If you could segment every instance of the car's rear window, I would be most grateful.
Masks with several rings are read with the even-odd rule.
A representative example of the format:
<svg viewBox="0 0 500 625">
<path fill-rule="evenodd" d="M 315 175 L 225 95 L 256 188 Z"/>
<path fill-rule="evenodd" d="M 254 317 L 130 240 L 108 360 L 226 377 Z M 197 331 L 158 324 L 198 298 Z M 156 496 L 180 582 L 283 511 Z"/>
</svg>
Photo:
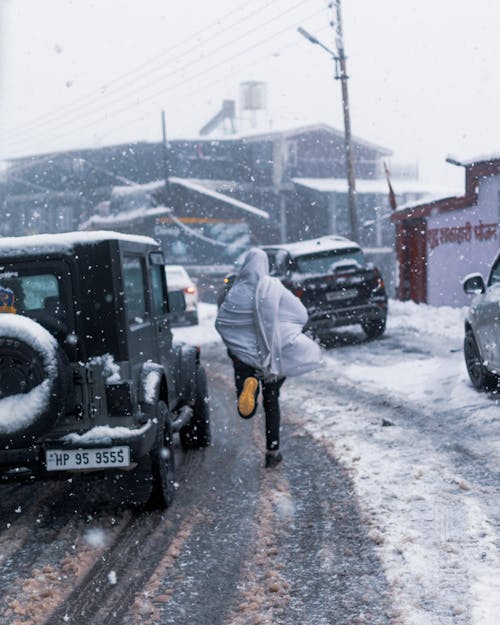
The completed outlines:
<svg viewBox="0 0 500 625">
<path fill-rule="evenodd" d="M 362 268 L 366 266 L 366 261 L 362 250 L 358 248 L 352 248 L 353 249 L 332 250 L 299 256 L 294 259 L 295 271 L 306 274 L 319 274 L 330 273 L 348 266 L 355 266 Z"/>
</svg>

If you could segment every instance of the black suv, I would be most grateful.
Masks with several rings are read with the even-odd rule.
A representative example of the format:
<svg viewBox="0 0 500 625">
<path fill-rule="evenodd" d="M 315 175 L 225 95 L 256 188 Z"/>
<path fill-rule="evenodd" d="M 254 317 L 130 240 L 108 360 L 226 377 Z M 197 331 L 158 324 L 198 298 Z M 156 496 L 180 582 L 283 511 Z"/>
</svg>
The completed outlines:
<svg viewBox="0 0 500 625">
<path fill-rule="evenodd" d="M 383 279 L 378 269 L 366 260 L 362 249 L 355 243 L 343 237 L 337 236 L 325 236 L 318 239 L 261 247 L 268 255 L 271 275 L 278 277 L 287 288 L 300 298 L 308 311 L 309 321 L 306 330 L 311 330 L 318 337 L 325 336 L 335 327 L 359 323 L 369 338 L 381 336 L 385 330 L 388 307 L 388 301 Z M 232 273 L 225 277 L 225 291 L 229 289 L 237 273 Z"/>
<path fill-rule="evenodd" d="M 110 232 L 62 234 L 0 239 L 0 313 L 0 366 L 0 475 L 5 479 L 17 475 L 67 477 L 69 472 L 112 472 L 144 482 L 143 491 L 153 506 L 167 507 L 174 491 L 173 433 L 178 431 L 183 448 L 203 447 L 210 444 L 209 410 L 206 377 L 198 348 L 173 343 L 169 320 L 168 295 L 162 251 L 153 239 Z"/>
</svg>

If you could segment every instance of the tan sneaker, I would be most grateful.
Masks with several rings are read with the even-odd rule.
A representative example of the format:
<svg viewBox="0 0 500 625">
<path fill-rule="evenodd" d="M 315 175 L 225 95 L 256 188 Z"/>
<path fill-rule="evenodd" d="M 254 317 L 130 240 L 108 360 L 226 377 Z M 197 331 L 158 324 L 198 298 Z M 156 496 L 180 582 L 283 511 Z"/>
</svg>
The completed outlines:
<svg viewBox="0 0 500 625">
<path fill-rule="evenodd" d="M 245 379 L 243 389 L 238 399 L 238 412 L 242 418 L 249 418 L 254 415 L 257 405 L 257 398 L 259 390 L 259 383 L 256 377 L 249 377 Z"/>
</svg>

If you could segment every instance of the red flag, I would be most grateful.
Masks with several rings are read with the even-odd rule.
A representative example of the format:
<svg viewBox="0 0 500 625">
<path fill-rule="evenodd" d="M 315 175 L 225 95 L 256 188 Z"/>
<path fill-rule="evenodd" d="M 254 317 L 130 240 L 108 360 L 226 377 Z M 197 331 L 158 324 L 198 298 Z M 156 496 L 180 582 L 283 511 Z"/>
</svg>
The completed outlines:
<svg viewBox="0 0 500 625">
<path fill-rule="evenodd" d="M 389 203 L 391 207 L 392 210 L 396 210 L 397 206 L 396 197 L 390 181 L 390 173 L 387 167 L 387 165 L 385 161 L 383 163 L 386 177 L 389 189 Z"/>
</svg>

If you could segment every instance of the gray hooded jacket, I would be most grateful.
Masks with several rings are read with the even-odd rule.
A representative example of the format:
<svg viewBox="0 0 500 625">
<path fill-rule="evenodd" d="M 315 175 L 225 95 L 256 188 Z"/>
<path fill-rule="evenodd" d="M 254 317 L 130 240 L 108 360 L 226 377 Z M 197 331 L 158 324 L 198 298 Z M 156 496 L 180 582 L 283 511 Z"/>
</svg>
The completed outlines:
<svg viewBox="0 0 500 625">
<path fill-rule="evenodd" d="M 308 318 L 307 311 L 299 299 L 284 287 L 278 279 L 270 277 L 268 259 L 264 251 L 253 247 L 248 253 L 240 272 L 219 310 L 215 325 L 229 351 L 243 362 L 262 371 L 265 378 L 276 376 L 297 376 L 320 366 L 320 347 L 301 332 Z"/>
</svg>

